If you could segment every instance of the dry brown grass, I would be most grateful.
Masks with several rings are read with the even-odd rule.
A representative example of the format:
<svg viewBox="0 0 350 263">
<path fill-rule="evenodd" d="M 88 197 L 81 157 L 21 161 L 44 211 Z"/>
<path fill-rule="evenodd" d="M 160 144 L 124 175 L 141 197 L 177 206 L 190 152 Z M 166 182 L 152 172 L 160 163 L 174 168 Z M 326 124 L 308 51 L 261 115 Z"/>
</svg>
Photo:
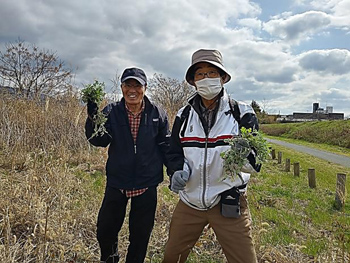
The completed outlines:
<svg viewBox="0 0 350 263">
<path fill-rule="evenodd" d="M 91 181 L 85 177 L 76 175 L 86 171 L 103 170 L 104 155 L 93 154 L 95 150 L 91 150 L 84 136 L 83 127 L 85 115 L 81 113 L 84 109 L 74 97 L 66 97 L 58 101 L 53 100 L 42 102 L 3 96 L 0 101 L 0 154 L 0 257 L 3 262 L 76 262 L 96 261 L 98 249 L 95 239 L 95 219 L 101 196 L 101 191 L 96 191 Z"/>
<path fill-rule="evenodd" d="M 104 185 L 104 167 L 106 159 L 106 149 L 91 148 L 84 135 L 85 109 L 75 97 L 66 97 L 59 101 L 51 100 L 45 103 L 9 97 L 1 95 L 0 104 L 0 262 L 98 262 L 99 250 L 95 235 L 95 227 L 98 210 L 102 201 Z M 165 243 L 167 239 L 171 215 L 178 197 L 169 191 L 167 179 L 159 188 L 157 213 L 155 225 L 150 242 L 146 262 L 161 262 Z M 254 223 L 254 237 L 256 241 L 259 262 L 281 262 L 286 263 L 309 262 L 298 247 L 266 247 L 259 244 L 259 233 L 262 220 L 256 219 Z M 212 229 L 206 228 L 193 250 L 189 262 L 226 262 Z M 119 249 L 123 259 L 127 250 L 128 242 L 127 224 L 124 224 L 120 237 Z"/>
</svg>

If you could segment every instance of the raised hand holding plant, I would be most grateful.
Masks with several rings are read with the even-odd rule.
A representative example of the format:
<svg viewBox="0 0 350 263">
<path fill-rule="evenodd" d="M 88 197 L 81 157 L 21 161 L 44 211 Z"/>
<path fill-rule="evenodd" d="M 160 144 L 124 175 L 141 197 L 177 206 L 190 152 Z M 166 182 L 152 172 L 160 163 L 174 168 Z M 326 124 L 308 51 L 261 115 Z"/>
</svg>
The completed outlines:
<svg viewBox="0 0 350 263">
<path fill-rule="evenodd" d="M 94 132 L 89 140 L 95 136 L 99 135 L 100 137 L 106 133 L 108 134 L 104 124 L 106 123 L 107 119 L 104 113 L 99 109 L 102 102 L 105 96 L 104 88 L 105 84 L 102 82 L 98 82 L 96 79 L 93 84 L 87 84 L 82 91 L 82 101 L 88 104 L 88 112 L 94 124 Z"/>
<path fill-rule="evenodd" d="M 269 155 L 269 147 L 267 142 L 258 131 L 242 127 L 240 131 L 241 131 L 241 136 L 225 140 L 232 147 L 226 151 L 221 153 L 221 157 L 223 158 L 224 162 L 224 174 L 223 179 L 230 178 L 234 180 L 238 177 L 243 181 L 241 174 L 243 166 L 249 163 L 247 157 L 253 148 L 256 153 L 256 164 L 260 164 L 266 161 Z"/>
</svg>

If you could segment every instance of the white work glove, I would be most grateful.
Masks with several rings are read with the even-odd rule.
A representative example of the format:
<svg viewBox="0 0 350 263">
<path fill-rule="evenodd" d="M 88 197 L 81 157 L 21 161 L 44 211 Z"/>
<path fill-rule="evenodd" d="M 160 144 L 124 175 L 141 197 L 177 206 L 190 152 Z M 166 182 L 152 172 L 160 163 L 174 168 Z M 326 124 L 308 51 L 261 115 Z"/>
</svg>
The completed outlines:
<svg viewBox="0 0 350 263">
<path fill-rule="evenodd" d="M 249 162 L 247 159 L 247 163 L 244 164 L 241 170 L 242 172 L 252 174 L 257 173 L 257 172 Z"/>
<path fill-rule="evenodd" d="M 173 192 L 178 193 L 179 191 L 184 189 L 189 178 L 189 172 L 184 170 L 177 170 L 179 171 L 175 171 L 171 178 L 171 183 L 170 188 Z"/>
</svg>

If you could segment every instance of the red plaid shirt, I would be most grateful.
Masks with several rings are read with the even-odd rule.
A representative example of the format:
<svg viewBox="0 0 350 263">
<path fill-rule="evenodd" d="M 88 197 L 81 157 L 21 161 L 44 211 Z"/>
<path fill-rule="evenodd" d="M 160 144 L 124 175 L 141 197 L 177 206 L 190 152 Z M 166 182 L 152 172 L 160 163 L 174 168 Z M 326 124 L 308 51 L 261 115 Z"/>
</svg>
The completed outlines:
<svg viewBox="0 0 350 263">
<path fill-rule="evenodd" d="M 136 145 L 136 140 L 139 128 L 140 121 L 141 119 L 141 115 L 145 108 L 145 103 L 146 102 L 142 101 L 142 105 L 141 110 L 139 113 L 135 114 L 129 110 L 127 104 L 125 104 L 128 116 L 129 122 L 130 127 L 134 142 Z M 144 189 L 132 190 L 125 190 L 121 189 L 122 193 L 125 193 L 127 197 L 134 197 L 142 194 L 149 188 L 142 188 Z"/>
<path fill-rule="evenodd" d="M 131 111 L 129 109 L 127 105 L 128 104 L 124 104 L 126 105 L 127 114 L 128 114 L 129 123 L 131 130 L 132 135 L 134 140 L 134 143 L 136 143 L 136 140 L 138 131 L 141 118 L 141 115 L 144 110 L 145 106 L 144 100 L 142 103 L 141 111 L 139 113 L 135 114 Z"/>
</svg>

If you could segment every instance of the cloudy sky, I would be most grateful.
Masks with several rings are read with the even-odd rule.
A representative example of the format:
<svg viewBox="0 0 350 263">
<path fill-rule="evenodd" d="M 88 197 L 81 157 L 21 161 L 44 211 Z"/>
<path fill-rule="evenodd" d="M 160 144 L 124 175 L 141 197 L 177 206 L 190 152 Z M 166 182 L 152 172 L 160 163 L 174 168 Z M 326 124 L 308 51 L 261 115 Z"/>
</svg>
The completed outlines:
<svg viewBox="0 0 350 263">
<path fill-rule="evenodd" d="M 333 106 L 335 112 L 343 112 L 350 117 L 350 0 L 264 0 L 258 1 L 236 0 L 90 0 L 0 0 L 0 49 L 3 50 L 5 44 L 20 39 L 46 49 L 56 51 L 58 56 L 69 66 L 75 69 L 76 76 L 75 83 L 80 87 L 97 79 L 105 82 L 107 86 L 112 86 L 111 80 L 117 72 L 121 73 L 126 67 L 135 66 L 143 68 L 149 77 L 156 73 L 183 81 L 185 72 L 190 64 L 192 53 L 201 48 L 214 48 L 220 50 L 223 55 L 225 65 L 232 76 L 232 80 L 226 84 L 227 91 L 236 99 L 247 102 L 256 101 L 270 113 L 290 114 L 294 112 L 312 112 L 312 102 L 319 102 L 321 107 Z"/>
</svg>

